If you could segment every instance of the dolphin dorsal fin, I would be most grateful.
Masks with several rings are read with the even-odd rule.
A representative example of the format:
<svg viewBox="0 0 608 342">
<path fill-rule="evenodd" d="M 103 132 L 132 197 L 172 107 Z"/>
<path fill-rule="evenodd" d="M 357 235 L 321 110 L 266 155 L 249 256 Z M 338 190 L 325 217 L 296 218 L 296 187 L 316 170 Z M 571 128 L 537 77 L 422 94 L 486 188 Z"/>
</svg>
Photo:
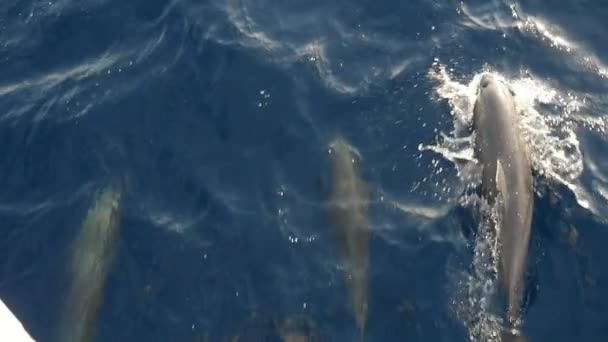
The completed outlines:
<svg viewBox="0 0 608 342">
<path fill-rule="evenodd" d="M 500 161 L 501 160 L 497 160 L 496 173 L 495 180 L 497 193 L 502 195 L 503 197 L 506 192 L 506 182 L 505 177 L 504 170 Z"/>
</svg>

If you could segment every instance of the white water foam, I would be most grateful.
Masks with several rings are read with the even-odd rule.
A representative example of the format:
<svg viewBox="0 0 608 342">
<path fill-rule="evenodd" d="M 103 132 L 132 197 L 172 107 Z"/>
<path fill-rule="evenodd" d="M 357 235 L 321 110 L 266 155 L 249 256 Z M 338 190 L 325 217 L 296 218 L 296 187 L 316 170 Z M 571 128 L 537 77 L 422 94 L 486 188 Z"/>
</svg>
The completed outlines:
<svg viewBox="0 0 608 342">
<path fill-rule="evenodd" d="M 467 196 L 465 200 L 470 205 L 483 214 L 474 239 L 470 244 L 473 251 L 472 262 L 469 272 L 456 272 L 450 275 L 452 279 L 452 283 L 458 285 L 452 296 L 452 308 L 458 317 L 464 324 L 469 334 L 469 341 L 501 342 L 500 335 L 503 325 L 503 320 L 500 312 L 496 310 L 495 301 L 497 291 L 499 250 L 497 237 L 500 229 L 500 219 L 495 208 L 489 207 L 487 203 L 475 195 Z"/>
<path fill-rule="evenodd" d="M 535 172 L 572 190 L 581 206 L 589 209 L 589 205 L 585 200 L 585 191 L 580 185 L 578 178 L 583 171 L 583 158 L 578 137 L 576 134 L 577 120 L 573 120 L 574 114 L 580 116 L 579 111 L 583 102 L 576 94 L 565 92 L 553 87 L 549 83 L 535 79 L 529 75 L 518 78 L 510 79 L 498 72 L 485 70 L 474 75 L 468 84 L 463 84 L 454 79 L 443 65 L 436 61 L 428 75 L 436 84 L 436 92 L 442 100 L 447 100 L 451 108 L 454 124 L 454 130 L 448 133 L 440 132 L 439 144 L 421 145 L 421 150 L 430 150 L 440 154 L 446 159 L 455 162 L 456 167 L 463 166 L 455 161 L 469 161 L 476 164 L 473 149 L 474 133 L 470 131 L 474 103 L 476 99 L 476 92 L 482 72 L 491 72 L 514 91 L 516 108 L 521 117 L 519 121 L 521 136 L 528 149 L 530 160 Z M 461 178 L 467 175 L 460 170 Z"/>
</svg>

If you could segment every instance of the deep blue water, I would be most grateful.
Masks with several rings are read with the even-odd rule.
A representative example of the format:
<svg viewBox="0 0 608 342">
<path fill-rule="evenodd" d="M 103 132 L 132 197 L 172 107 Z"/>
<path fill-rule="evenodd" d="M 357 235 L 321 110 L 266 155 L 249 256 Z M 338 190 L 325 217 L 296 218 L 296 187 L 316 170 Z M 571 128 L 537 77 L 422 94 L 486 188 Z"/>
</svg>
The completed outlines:
<svg viewBox="0 0 608 342">
<path fill-rule="evenodd" d="M 508 26 L 485 30 L 464 24 L 463 4 L 477 18 L 510 18 L 509 3 L 498 1 L 395 1 L 135 0 L 31 1 L 4 0 L 0 6 L 0 295 L 37 341 L 53 341 L 69 287 L 70 250 L 97 192 L 116 181 L 123 183 L 119 230 L 114 245 L 116 256 L 103 287 L 103 297 L 95 323 L 95 341 L 221 341 L 239 333 L 243 341 L 276 341 L 278 328 L 291 318 L 308 327 L 319 341 L 357 341 L 358 337 L 339 267 L 340 257 L 324 211 L 328 185 L 328 144 L 337 133 L 343 135 L 361 154 L 360 171 L 371 190 L 370 276 L 369 313 L 366 341 L 468 341 L 469 333 L 451 304 L 459 285 L 451 275 L 466 271 L 471 261 L 470 245 L 433 239 L 412 226 L 425 225 L 441 236 L 475 229 L 466 210 L 454 210 L 432 223 L 420 222 L 384 204 L 384 198 L 406 199 L 439 208 L 447 203 L 424 178 L 440 167 L 446 184 L 457 183 L 454 167 L 448 161 L 417 149 L 453 127 L 449 104 L 437 98 L 427 74 L 436 58 L 464 81 L 488 65 L 510 76 L 528 70 L 538 78 L 588 96 L 587 111 L 602 119 L 608 84 L 600 61 L 608 63 L 607 6 L 601 1 L 534 1 L 518 4 L 518 11 L 553 24 L 576 45 L 571 54 L 552 47 L 540 35 Z M 600 213 L 595 215 L 580 206 L 569 189 L 538 176 L 537 187 L 545 191 L 536 197 L 528 279 L 529 292 L 523 326 L 531 341 L 608 341 L 608 226 Z M 608 139 L 602 132 L 576 129 L 584 159 L 593 154 L 600 169 L 608 167 L 600 158 L 608 149 Z M 579 177 L 593 189 L 608 181 L 586 170 Z"/>
</svg>

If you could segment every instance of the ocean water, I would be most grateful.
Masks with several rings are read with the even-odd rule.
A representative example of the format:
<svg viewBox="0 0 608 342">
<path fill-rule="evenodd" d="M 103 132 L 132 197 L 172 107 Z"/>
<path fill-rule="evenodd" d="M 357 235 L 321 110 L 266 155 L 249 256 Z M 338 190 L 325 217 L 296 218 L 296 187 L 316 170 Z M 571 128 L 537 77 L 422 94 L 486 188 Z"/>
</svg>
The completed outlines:
<svg viewBox="0 0 608 342">
<path fill-rule="evenodd" d="M 303 335 L 310 341 L 359 341 L 341 268 L 341 258 L 327 219 L 326 205 L 329 185 L 329 143 L 340 134 L 357 150 L 360 175 L 369 186 L 369 313 L 364 341 L 492 341 L 501 324 L 492 302 L 495 240 L 475 219 L 474 206 L 475 163 L 468 128 L 480 73 L 493 72 L 513 89 L 535 176 L 535 202 L 522 328 L 531 341 L 607 341 L 608 333 L 608 163 L 603 157 L 608 149 L 608 97 L 607 4 L 601 1 L 433 1 L 105 0 L 57 1 L 5 0 L 0 5 L 0 296 L 37 341 L 56 341 L 62 330 L 80 324 L 64 313 L 71 298 L 81 298 L 89 341 L 290 341 L 290 333 Z"/>
</svg>

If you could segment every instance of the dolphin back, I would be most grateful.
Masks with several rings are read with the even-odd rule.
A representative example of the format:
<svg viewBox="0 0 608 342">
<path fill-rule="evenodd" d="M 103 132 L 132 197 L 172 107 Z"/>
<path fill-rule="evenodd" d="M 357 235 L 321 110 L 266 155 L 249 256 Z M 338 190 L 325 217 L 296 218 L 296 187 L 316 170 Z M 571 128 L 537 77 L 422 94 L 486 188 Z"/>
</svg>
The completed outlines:
<svg viewBox="0 0 608 342">
<path fill-rule="evenodd" d="M 369 192 L 367 183 L 361 177 L 355 160 L 362 158 L 356 149 L 339 135 L 330 144 L 331 152 L 330 156 L 331 184 L 328 205 L 329 222 L 340 252 L 344 269 L 344 281 L 349 290 L 351 307 L 361 339 L 365 334 L 365 327 L 367 319 L 368 306 L 369 224 L 368 210 Z"/>
</svg>

